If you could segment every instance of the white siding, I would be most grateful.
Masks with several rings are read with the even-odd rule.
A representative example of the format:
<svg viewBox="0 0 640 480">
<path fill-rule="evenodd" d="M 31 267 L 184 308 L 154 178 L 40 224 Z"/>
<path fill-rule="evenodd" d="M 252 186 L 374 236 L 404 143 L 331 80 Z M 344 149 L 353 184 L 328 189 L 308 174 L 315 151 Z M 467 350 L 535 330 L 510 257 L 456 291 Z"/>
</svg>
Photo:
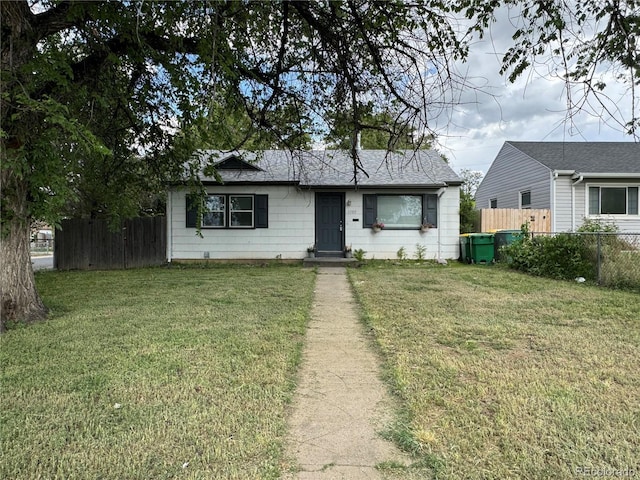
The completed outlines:
<svg viewBox="0 0 640 480">
<path fill-rule="evenodd" d="M 299 191 L 296 187 L 279 186 L 231 186 L 227 187 L 207 187 L 208 193 L 269 194 L 269 228 L 251 229 L 201 229 L 202 237 L 198 236 L 194 228 L 186 228 L 186 197 L 188 189 L 175 190 L 169 195 L 167 208 L 168 224 L 168 256 L 169 260 L 190 259 L 204 259 L 206 254 L 212 259 L 303 259 L 307 254 L 307 247 L 314 244 L 315 231 L 315 191 Z M 408 255 L 413 257 L 417 243 L 426 246 L 426 258 L 456 259 L 459 255 L 459 186 L 445 188 L 438 202 L 438 227 L 422 233 L 417 230 L 396 230 L 386 229 L 374 234 L 370 228 L 363 228 L 363 193 L 375 193 L 370 191 L 345 191 L 345 243 L 354 249 L 362 249 L 367 252 L 366 258 L 394 259 L 398 250 L 404 246 Z M 407 193 L 400 191 L 388 191 L 383 193 Z M 427 192 L 410 192 L 415 193 L 435 193 L 435 189 Z"/>
<path fill-rule="evenodd" d="M 492 164 L 477 190 L 475 197 L 477 209 L 490 208 L 490 200 L 497 198 L 497 208 L 520 208 L 520 192 L 531 191 L 531 203 L 530 208 L 537 209 L 546 209 L 551 208 L 550 171 L 547 167 L 523 153 L 510 144 L 505 143 Z"/>
<path fill-rule="evenodd" d="M 170 259 L 203 259 L 207 253 L 211 259 L 273 259 L 277 258 L 288 259 L 303 258 L 306 254 L 307 247 L 314 244 L 314 193 L 297 191 L 294 187 L 278 186 L 233 186 L 228 188 L 220 187 L 207 187 L 208 193 L 267 194 L 269 198 L 269 228 L 249 229 L 201 229 L 202 237 L 198 236 L 195 228 L 186 228 L 186 196 L 189 190 L 173 191 L 171 195 L 171 213 L 168 221 L 169 249 Z"/>
<path fill-rule="evenodd" d="M 572 185 L 573 181 L 570 176 L 562 175 L 555 178 L 555 207 L 553 212 L 552 210 L 552 221 L 554 224 L 554 231 L 559 232 L 572 231 L 572 217 L 574 208 L 572 201 Z"/>
<path fill-rule="evenodd" d="M 376 234 L 369 228 L 363 228 L 363 198 L 361 192 L 347 192 L 346 197 L 347 202 L 351 199 L 351 206 L 346 207 L 346 222 L 345 240 L 347 245 L 351 245 L 353 250 L 362 249 L 367 252 L 365 258 L 388 259 L 396 259 L 399 248 L 404 247 L 406 253 L 409 257 L 414 258 L 417 243 L 426 247 L 425 257 L 429 259 L 457 259 L 459 255 L 459 186 L 446 188 L 438 201 L 438 228 L 433 228 L 423 233 L 416 230 L 398 230 L 384 229 Z M 405 193 L 407 192 L 385 190 L 384 194 L 391 193 Z"/>
</svg>

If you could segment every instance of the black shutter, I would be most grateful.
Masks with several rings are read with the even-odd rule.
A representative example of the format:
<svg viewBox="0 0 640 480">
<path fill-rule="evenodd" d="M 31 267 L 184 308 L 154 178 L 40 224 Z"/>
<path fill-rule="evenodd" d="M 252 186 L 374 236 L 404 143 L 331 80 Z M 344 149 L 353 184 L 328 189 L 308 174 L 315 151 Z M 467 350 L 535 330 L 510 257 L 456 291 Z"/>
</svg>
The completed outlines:
<svg viewBox="0 0 640 480">
<path fill-rule="evenodd" d="M 363 194 L 363 206 L 364 210 L 363 215 L 364 218 L 363 227 L 371 227 L 376 220 L 377 212 L 377 196 L 374 194 Z"/>
<path fill-rule="evenodd" d="M 424 197 L 424 210 L 425 222 L 432 225 L 437 227 L 438 222 L 437 215 L 438 198 L 437 194 L 426 194 Z"/>
<path fill-rule="evenodd" d="M 254 222 L 255 228 L 268 228 L 268 195 L 255 195 L 255 199 Z"/>
<path fill-rule="evenodd" d="M 194 195 L 186 195 L 186 228 L 197 228 L 198 212 L 198 196 Z"/>
</svg>

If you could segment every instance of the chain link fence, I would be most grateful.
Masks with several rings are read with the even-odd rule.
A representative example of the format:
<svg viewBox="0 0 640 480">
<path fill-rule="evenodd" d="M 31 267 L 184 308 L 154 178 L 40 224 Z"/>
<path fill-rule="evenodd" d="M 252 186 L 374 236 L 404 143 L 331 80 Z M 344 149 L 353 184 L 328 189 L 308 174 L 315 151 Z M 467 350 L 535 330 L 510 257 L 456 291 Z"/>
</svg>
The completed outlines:
<svg viewBox="0 0 640 480">
<path fill-rule="evenodd" d="M 640 233 L 579 232 L 575 233 L 552 233 L 531 232 L 501 249 L 500 257 L 512 267 L 531 274 L 562 279 L 575 279 L 579 281 L 590 281 L 607 287 L 629 289 L 640 292 Z"/>
<path fill-rule="evenodd" d="M 30 250 L 32 255 L 37 255 L 52 254 L 54 247 L 54 239 L 37 239 L 30 242 Z"/>
</svg>

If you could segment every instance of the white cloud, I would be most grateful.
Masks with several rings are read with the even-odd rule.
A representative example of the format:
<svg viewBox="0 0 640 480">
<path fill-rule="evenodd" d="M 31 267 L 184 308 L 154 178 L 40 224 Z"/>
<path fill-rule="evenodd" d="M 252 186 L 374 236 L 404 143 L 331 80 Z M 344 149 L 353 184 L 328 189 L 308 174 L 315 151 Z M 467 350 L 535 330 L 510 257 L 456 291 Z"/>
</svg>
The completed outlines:
<svg viewBox="0 0 640 480">
<path fill-rule="evenodd" d="M 498 13 L 497 20 L 486 39 L 473 45 L 468 61 L 458 67 L 467 74 L 467 80 L 477 88 L 467 88 L 462 92 L 459 105 L 437 119 L 437 128 L 441 150 L 449 159 L 454 169 L 458 171 L 463 168 L 486 172 L 505 141 L 628 141 L 632 140 L 596 101 L 587 102 L 575 115 L 570 116 L 567 108 L 566 85 L 550 68 L 542 65 L 527 72 L 513 84 L 499 74 L 501 56 L 512 43 L 513 22 L 508 13 L 503 11 Z M 622 84 L 615 83 L 611 77 L 607 93 L 611 99 L 606 108 L 615 115 L 629 117 L 633 100 Z M 582 92 L 573 90 L 572 94 L 574 102 L 579 99 Z"/>
</svg>

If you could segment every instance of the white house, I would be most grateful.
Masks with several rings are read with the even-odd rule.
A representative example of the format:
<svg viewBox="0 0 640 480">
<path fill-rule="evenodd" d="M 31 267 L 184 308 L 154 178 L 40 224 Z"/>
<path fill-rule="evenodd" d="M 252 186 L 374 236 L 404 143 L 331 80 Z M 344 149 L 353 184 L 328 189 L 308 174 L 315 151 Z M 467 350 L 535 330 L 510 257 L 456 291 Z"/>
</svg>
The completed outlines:
<svg viewBox="0 0 640 480">
<path fill-rule="evenodd" d="M 574 231 L 582 225 L 584 218 L 603 219 L 616 224 L 621 232 L 640 232 L 639 198 L 640 176 L 640 143 L 628 142 L 518 142 L 508 141 L 503 145 L 476 192 L 476 208 L 542 208 L 551 210 L 553 232 Z"/>
<path fill-rule="evenodd" d="M 292 260 L 304 258 L 311 246 L 317 256 L 342 257 L 346 248 L 366 250 L 366 258 L 393 259 L 401 247 L 412 257 L 418 244 L 425 248 L 425 258 L 452 259 L 459 257 L 459 188 L 461 180 L 435 151 L 411 151 L 388 154 L 384 150 L 360 151 L 358 169 L 346 151 L 300 151 L 294 153 L 273 149 L 258 154 L 240 151 L 226 153 L 202 152 L 202 166 L 209 161 L 215 165 L 215 176 L 200 175 L 207 195 L 202 204 L 195 203 L 188 187 L 181 185 L 171 188 L 167 203 L 167 261 L 207 259 L 257 260 L 274 259 Z M 385 224 L 377 233 L 373 227 L 376 222 Z M 425 232 L 420 226 L 424 224 L 431 225 Z"/>
</svg>

